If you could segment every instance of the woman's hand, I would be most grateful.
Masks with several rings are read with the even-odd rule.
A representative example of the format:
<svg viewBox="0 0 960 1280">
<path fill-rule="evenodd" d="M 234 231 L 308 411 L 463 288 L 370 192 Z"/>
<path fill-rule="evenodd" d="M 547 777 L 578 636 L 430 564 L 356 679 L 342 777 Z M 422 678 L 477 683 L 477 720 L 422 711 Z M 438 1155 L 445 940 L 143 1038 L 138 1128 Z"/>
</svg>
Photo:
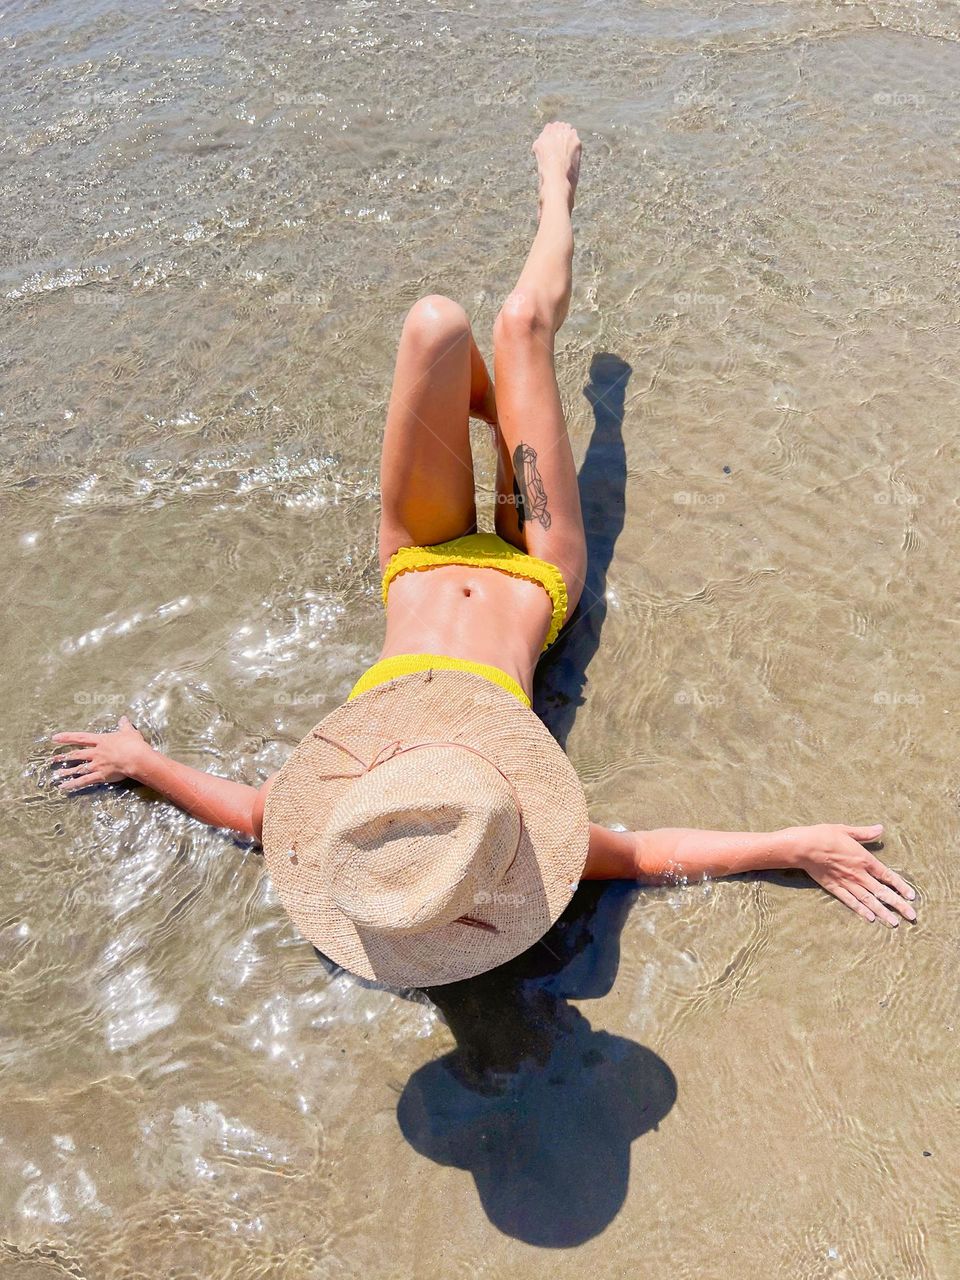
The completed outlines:
<svg viewBox="0 0 960 1280">
<path fill-rule="evenodd" d="M 916 920 L 916 913 L 909 903 L 916 895 L 911 887 L 862 845 L 880 839 L 883 829 L 881 824 L 865 827 L 854 827 L 836 824 L 822 824 L 813 826 L 789 828 L 781 833 L 791 857 L 790 864 L 803 870 L 818 884 L 867 921 L 872 922 L 878 918 L 891 927 L 899 925 L 898 914 L 909 921 Z"/>
<path fill-rule="evenodd" d="M 61 765 L 58 785 L 62 791 L 69 792 L 100 784 L 116 782 L 128 777 L 136 777 L 138 763 L 153 750 L 126 716 L 121 716 L 117 731 L 97 734 L 85 732 L 63 732 L 53 735 L 52 741 L 63 744 L 73 744 L 74 750 L 52 757 L 50 765 Z"/>
</svg>

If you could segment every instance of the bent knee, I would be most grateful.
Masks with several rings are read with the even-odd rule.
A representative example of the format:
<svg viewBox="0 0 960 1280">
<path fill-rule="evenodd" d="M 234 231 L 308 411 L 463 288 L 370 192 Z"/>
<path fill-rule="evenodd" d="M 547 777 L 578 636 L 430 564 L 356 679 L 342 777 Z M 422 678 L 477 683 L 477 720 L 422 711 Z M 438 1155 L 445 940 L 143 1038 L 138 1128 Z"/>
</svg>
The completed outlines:
<svg viewBox="0 0 960 1280">
<path fill-rule="evenodd" d="M 554 309 L 548 300 L 528 291 L 515 291 L 506 298 L 496 318 L 494 325 L 494 341 L 514 341 L 525 337 L 551 335 L 555 332 Z"/>
<path fill-rule="evenodd" d="M 452 299 L 438 294 L 432 294 L 419 299 L 408 312 L 404 324 L 404 336 L 415 340 L 425 345 L 445 348 L 471 331 L 469 319 L 463 307 Z"/>
</svg>

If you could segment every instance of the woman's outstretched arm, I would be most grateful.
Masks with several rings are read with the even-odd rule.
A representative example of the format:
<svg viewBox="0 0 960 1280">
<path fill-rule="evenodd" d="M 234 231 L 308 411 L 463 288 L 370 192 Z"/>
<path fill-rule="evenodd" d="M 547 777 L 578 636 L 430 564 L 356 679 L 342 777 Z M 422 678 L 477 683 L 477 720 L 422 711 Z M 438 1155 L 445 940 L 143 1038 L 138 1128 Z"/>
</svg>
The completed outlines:
<svg viewBox="0 0 960 1280">
<path fill-rule="evenodd" d="M 896 913 L 912 922 L 917 916 L 909 901 L 916 897 L 913 888 L 863 846 L 879 839 L 883 829 L 879 824 L 863 827 L 829 824 L 790 828 L 768 833 L 731 832 L 668 828 L 644 832 L 615 831 L 591 823 L 590 847 L 583 879 L 633 879 L 650 884 L 718 877 L 752 871 L 800 869 L 868 922 L 878 919 L 894 927 L 900 922 Z"/>
<path fill-rule="evenodd" d="M 52 757 L 51 764 L 60 766 L 60 789 L 68 792 L 128 778 L 146 785 L 189 814 L 215 827 L 230 829 L 261 840 L 263 808 L 272 778 L 258 788 L 215 776 L 165 757 L 149 745 L 127 717 L 122 716 L 116 731 L 106 733 L 64 732 L 53 735 L 53 742 L 71 745 L 71 751 Z"/>
</svg>

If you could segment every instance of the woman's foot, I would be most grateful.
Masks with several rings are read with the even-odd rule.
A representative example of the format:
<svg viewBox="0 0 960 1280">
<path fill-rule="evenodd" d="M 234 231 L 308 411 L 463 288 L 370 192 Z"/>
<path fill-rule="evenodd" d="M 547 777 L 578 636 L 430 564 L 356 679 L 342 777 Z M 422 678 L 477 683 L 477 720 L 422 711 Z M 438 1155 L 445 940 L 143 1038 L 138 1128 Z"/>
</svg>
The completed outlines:
<svg viewBox="0 0 960 1280">
<path fill-rule="evenodd" d="M 581 143 L 576 131 L 569 123 L 553 122 L 545 126 L 531 148 L 537 159 L 539 178 L 539 206 L 542 213 L 544 200 L 553 195 L 561 196 L 566 201 L 569 212 L 573 210 L 581 156 Z"/>
</svg>

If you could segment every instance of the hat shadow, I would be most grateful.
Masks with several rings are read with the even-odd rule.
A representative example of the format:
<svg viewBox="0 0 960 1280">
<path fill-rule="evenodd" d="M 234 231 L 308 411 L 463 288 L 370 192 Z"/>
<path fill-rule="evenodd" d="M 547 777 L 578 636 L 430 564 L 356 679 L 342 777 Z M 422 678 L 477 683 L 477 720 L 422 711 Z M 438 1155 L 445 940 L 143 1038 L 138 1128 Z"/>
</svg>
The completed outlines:
<svg viewBox="0 0 960 1280">
<path fill-rule="evenodd" d="M 400 1131 L 417 1151 L 436 1162 L 470 1171 L 489 1221 L 506 1234 L 537 1247 L 579 1246 L 605 1229 L 622 1207 L 629 1183 L 632 1141 L 657 1126 L 676 1101 L 677 1085 L 671 1069 L 656 1053 L 623 1037 L 595 1030 L 570 1000 L 598 998 L 611 990 L 619 966 L 621 929 L 638 890 L 628 884 L 583 884 L 561 918 L 536 945 L 510 962 L 474 979 L 424 989 L 449 1024 L 457 1048 L 413 1073 L 397 1104 Z M 585 393 L 594 408 L 595 428 L 578 477 L 588 541 L 588 566 L 583 597 L 568 626 L 538 668 L 533 707 L 563 747 L 583 699 L 587 667 L 597 649 L 606 610 L 606 577 L 617 536 L 623 527 L 626 465 L 622 426 L 629 365 L 612 354 L 595 355 Z"/>
<path fill-rule="evenodd" d="M 568 1000 L 596 998 L 610 991 L 619 963 L 619 934 L 636 891 L 628 885 L 583 885 L 560 920 L 538 944 L 511 962 L 477 978 L 424 990 L 445 1018 L 457 1042 L 455 1049 L 412 1074 L 396 1107 L 401 1130 L 414 1149 L 435 1162 L 470 1171 L 489 1221 L 505 1234 L 535 1246 L 553 1248 L 578 1246 L 603 1231 L 619 1212 L 628 1190 L 632 1141 L 660 1124 L 676 1100 L 677 1084 L 671 1069 L 655 1052 L 620 1036 L 596 1030 Z"/>
</svg>

